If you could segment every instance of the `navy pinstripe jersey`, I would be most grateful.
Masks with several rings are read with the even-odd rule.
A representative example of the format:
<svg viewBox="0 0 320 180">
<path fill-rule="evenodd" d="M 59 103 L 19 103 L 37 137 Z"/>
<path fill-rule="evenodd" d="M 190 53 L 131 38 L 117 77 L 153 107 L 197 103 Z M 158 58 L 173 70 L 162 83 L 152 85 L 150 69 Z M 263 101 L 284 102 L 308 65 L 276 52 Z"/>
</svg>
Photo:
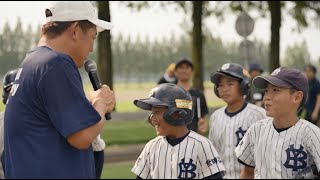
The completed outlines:
<svg viewBox="0 0 320 180">
<path fill-rule="evenodd" d="M 168 142 L 165 137 L 159 136 L 148 142 L 136 162 L 132 170 L 136 175 L 144 179 L 182 179 L 186 178 L 199 179 L 213 175 L 219 172 L 223 173 L 225 169 L 217 152 L 210 141 L 206 138 L 192 131 L 190 131 L 189 135 L 180 143 L 172 147 Z"/>
<path fill-rule="evenodd" d="M 243 139 L 235 150 L 236 155 L 241 161 L 247 165 L 255 168 L 254 174 L 255 178 L 273 178 L 290 179 L 294 178 L 301 179 L 306 177 L 312 175 L 311 164 L 315 163 L 319 172 L 320 168 L 320 129 L 308 121 L 301 119 L 293 126 L 279 133 L 274 127 L 272 118 L 268 118 L 258 122 L 251 126 Z"/>
<path fill-rule="evenodd" d="M 209 124 L 210 129 L 208 139 L 213 143 L 222 159 L 223 163 L 226 168 L 226 173 L 225 178 L 230 179 L 240 179 L 240 172 L 243 165 L 239 163 L 235 154 L 234 150 L 241 140 L 251 125 L 257 121 L 261 120 L 266 118 L 266 114 L 264 109 L 255 105 L 249 103 L 244 105 L 242 109 L 237 113 L 235 115 L 231 116 L 226 113 L 226 107 L 221 108 L 215 111 L 210 118 Z"/>
</svg>

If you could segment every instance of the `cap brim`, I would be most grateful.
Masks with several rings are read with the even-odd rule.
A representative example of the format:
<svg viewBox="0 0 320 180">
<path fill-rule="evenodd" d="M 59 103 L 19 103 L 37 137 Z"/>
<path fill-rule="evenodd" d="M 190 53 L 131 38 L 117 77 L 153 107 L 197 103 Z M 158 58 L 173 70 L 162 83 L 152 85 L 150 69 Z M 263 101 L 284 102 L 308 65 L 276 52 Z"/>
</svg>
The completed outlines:
<svg viewBox="0 0 320 180">
<path fill-rule="evenodd" d="M 220 77 L 223 76 L 234 79 L 238 80 L 240 78 L 237 78 L 227 74 L 219 72 L 216 72 L 212 74 L 211 77 L 211 82 L 217 85 L 219 82 Z"/>
<path fill-rule="evenodd" d="M 258 76 L 254 78 L 252 82 L 255 87 L 259 89 L 265 89 L 267 87 L 268 83 L 269 83 L 275 86 L 283 88 L 292 88 L 292 86 L 284 81 L 278 78 L 271 76 Z"/>
<path fill-rule="evenodd" d="M 150 98 L 144 99 L 134 100 L 134 104 L 138 107 L 144 110 L 148 110 L 150 111 L 152 110 L 152 106 L 163 106 L 167 107 L 168 105 L 168 104 L 161 101 L 155 98 L 151 97 Z"/>
<path fill-rule="evenodd" d="M 193 66 L 192 62 L 191 62 L 187 60 L 182 60 L 178 62 L 177 61 L 175 68 L 176 70 L 180 65 L 185 64 L 187 64 L 193 69 L 194 66 Z"/>
<path fill-rule="evenodd" d="M 97 26 L 97 32 L 101 32 L 105 30 L 109 30 L 113 28 L 113 24 L 109 22 L 98 19 L 94 20 L 89 20 L 89 21 Z"/>
</svg>

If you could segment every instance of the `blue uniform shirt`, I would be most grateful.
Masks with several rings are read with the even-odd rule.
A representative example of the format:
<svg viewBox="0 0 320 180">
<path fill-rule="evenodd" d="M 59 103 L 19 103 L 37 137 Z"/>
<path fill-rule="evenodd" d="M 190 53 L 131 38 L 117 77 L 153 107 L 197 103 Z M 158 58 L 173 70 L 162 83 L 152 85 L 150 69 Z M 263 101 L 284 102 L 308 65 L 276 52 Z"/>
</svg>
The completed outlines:
<svg viewBox="0 0 320 180">
<path fill-rule="evenodd" d="M 5 111 L 5 129 L 4 133 L 5 143 L 4 155 L 5 173 L 6 178 L 95 178 L 95 171 L 93 153 L 92 148 L 85 150 L 76 149 L 67 142 L 67 137 L 72 134 L 78 131 L 89 127 L 97 123 L 102 118 L 87 99 L 84 92 L 81 77 L 75 64 L 69 56 L 54 51 L 45 46 L 34 49 L 26 55 L 16 78 L 11 95 Z"/>
<path fill-rule="evenodd" d="M 317 96 L 320 94 L 320 84 L 319 82 L 316 78 L 310 81 L 309 82 L 309 89 L 308 98 L 305 105 L 306 108 L 309 113 L 312 113 L 316 105 Z"/>
</svg>

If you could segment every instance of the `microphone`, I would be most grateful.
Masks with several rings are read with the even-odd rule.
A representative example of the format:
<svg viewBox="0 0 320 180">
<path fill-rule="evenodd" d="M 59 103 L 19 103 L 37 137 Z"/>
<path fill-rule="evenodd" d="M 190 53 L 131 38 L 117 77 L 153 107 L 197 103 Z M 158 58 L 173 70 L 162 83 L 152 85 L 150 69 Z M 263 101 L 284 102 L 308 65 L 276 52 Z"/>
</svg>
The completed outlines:
<svg viewBox="0 0 320 180">
<path fill-rule="evenodd" d="M 85 71 L 88 73 L 90 80 L 92 84 L 93 88 L 95 91 L 101 88 L 101 84 L 97 73 L 97 68 L 96 63 L 92 60 L 87 59 L 84 64 Z M 105 117 L 107 121 L 112 119 L 111 114 L 112 113 L 106 113 Z"/>
</svg>

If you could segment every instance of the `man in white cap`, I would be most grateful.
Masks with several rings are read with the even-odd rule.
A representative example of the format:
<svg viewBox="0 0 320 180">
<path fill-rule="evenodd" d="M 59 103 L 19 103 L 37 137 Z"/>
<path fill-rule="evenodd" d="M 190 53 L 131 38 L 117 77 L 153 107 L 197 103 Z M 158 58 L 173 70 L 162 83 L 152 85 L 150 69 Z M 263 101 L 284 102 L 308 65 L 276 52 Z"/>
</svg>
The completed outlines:
<svg viewBox="0 0 320 180">
<path fill-rule="evenodd" d="M 93 49 L 93 45 L 98 32 L 113 28 L 109 22 L 99 20 L 95 9 L 89 1 L 63 1 L 59 2 L 53 2 L 44 10 L 47 20 L 42 28 L 40 41 L 37 47 L 28 52 L 20 67 L 11 90 L 5 113 L 4 131 L 5 143 L 4 154 L 5 178 L 42 178 L 46 179 L 51 178 L 56 179 L 60 178 L 71 179 L 79 178 L 83 179 L 96 178 L 93 153 L 91 145 L 102 130 L 105 120 L 105 114 L 109 112 L 114 108 L 115 102 L 114 94 L 106 84 L 100 89 L 94 92 L 87 98 L 84 92 L 81 78 L 78 69 L 82 67 L 88 55 Z"/>
</svg>

